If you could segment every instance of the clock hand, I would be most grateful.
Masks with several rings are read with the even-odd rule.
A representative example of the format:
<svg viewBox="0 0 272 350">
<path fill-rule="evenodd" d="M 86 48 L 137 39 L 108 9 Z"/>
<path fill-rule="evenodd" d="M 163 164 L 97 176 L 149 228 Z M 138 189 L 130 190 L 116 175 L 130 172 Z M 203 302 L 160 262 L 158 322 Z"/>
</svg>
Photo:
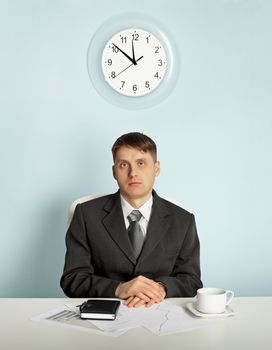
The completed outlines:
<svg viewBox="0 0 272 350">
<path fill-rule="evenodd" d="M 130 67 L 135 63 L 132 63 L 120 72 L 113 77 L 116 78 L 118 76 Z"/>
<path fill-rule="evenodd" d="M 135 64 L 133 63 L 130 64 L 130 65 L 125 68 L 120 72 L 113 77 L 115 78 L 125 71 L 126 70 L 133 65 Z M 137 62 L 145 56 L 142 56 L 135 61 L 136 62 Z"/>
<path fill-rule="evenodd" d="M 133 41 L 132 39 L 132 51 L 133 59 L 135 63 L 133 64 L 137 65 L 137 62 L 142 58 L 144 57 L 142 56 L 136 60 L 135 59 L 134 42 L 133 44 L 134 39 Z"/>
<path fill-rule="evenodd" d="M 113 43 L 111 44 L 114 45 L 118 50 L 119 48 L 119 51 L 123 54 L 135 65 L 137 64 L 135 60 L 135 59 L 132 58 L 128 55 L 121 49 L 116 45 Z"/>
</svg>

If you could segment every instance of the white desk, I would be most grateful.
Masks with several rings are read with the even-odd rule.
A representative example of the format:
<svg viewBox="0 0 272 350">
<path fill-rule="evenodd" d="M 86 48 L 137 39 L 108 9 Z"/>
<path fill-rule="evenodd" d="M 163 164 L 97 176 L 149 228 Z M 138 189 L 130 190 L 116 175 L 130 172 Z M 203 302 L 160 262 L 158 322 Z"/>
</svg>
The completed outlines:
<svg viewBox="0 0 272 350">
<path fill-rule="evenodd" d="M 102 349 L 113 350 L 121 349 L 130 350 L 143 350 L 147 349 L 156 350 L 183 350 L 206 350 L 268 350 L 272 349 L 272 297 L 262 297 L 260 298 L 234 298 L 231 305 L 238 315 L 226 318 L 218 318 L 215 324 L 194 331 L 159 337 L 142 328 L 133 329 L 116 338 L 87 333 L 63 327 L 31 321 L 30 318 L 52 309 L 57 308 L 68 302 L 81 302 L 87 299 L 0 299 L 0 350 L 7 350 L 98 350 Z M 178 305 L 184 305 L 192 299 L 176 298 L 178 299 L 168 299 Z"/>
</svg>

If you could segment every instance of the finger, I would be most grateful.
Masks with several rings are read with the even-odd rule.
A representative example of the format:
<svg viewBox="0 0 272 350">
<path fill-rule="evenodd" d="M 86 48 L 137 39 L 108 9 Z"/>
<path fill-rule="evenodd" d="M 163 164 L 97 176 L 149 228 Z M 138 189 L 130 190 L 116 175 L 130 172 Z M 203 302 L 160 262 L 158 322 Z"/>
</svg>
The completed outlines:
<svg viewBox="0 0 272 350">
<path fill-rule="evenodd" d="M 146 302 L 149 302 L 150 300 L 150 298 L 142 292 L 140 292 L 135 295 L 140 299 L 141 299 Z"/>
<path fill-rule="evenodd" d="M 135 304 L 141 300 L 140 298 L 136 297 L 135 297 L 126 305 L 130 308 L 134 307 Z"/>
<path fill-rule="evenodd" d="M 160 302 L 162 299 L 162 295 L 158 294 L 156 291 L 148 289 L 145 289 L 140 292 L 150 299 L 152 299 L 156 302 Z M 139 294 L 138 292 L 137 295 Z"/>
<path fill-rule="evenodd" d="M 134 296 L 131 296 L 123 302 L 125 303 L 123 304 L 127 305 L 133 300 Z"/>
<path fill-rule="evenodd" d="M 124 304 L 128 307 L 131 307 L 130 303 L 133 301 L 134 297 L 130 297 L 130 298 L 126 300 L 126 304 Z"/>
<path fill-rule="evenodd" d="M 134 304 L 134 308 L 140 307 L 147 304 L 144 300 L 140 299 L 139 301 Z"/>
<path fill-rule="evenodd" d="M 145 301 L 135 296 L 133 299 L 127 306 L 131 308 L 139 307 L 145 305 L 146 303 Z"/>
<path fill-rule="evenodd" d="M 155 301 L 154 300 L 150 300 L 149 302 L 144 305 L 148 308 L 154 305 L 155 303 Z"/>
</svg>

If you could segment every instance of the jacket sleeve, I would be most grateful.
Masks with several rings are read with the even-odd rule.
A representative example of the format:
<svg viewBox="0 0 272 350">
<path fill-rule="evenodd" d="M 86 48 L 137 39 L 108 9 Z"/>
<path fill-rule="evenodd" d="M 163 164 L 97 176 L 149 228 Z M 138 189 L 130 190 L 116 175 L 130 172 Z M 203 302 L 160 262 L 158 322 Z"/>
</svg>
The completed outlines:
<svg viewBox="0 0 272 350">
<path fill-rule="evenodd" d="M 167 293 L 166 297 L 192 297 L 196 295 L 197 290 L 203 286 L 200 277 L 200 245 L 198 237 L 197 232 L 194 215 L 191 213 L 191 219 L 188 226 L 185 237 L 175 263 L 174 267 L 170 276 L 159 276 L 155 279 L 161 282 L 165 285 Z"/>
<path fill-rule="evenodd" d="M 92 259 L 91 248 L 89 245 L 84 221 L 80 204 L 78 204 L 75 211 L 72 221 L 66 235 L 66 250 L 64 270 L 60 283 L 65 294 L 69 297 L 81 298 L 96 297 L 115 297 L 115 291 L 119 283 L 119 281 L 108 278 L 98 276 L 94 274 L 94 269 L 92 265 Z"/>
</svg>

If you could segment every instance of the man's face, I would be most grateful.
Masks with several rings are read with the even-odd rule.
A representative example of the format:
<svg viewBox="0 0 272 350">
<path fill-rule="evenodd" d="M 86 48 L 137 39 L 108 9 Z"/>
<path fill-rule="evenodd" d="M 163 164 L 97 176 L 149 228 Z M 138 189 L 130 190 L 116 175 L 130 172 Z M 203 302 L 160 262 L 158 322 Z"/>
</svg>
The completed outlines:
<svg viewBox="0 0 272 350">
<path fill-rule="evenodd" d="M 141 205 L 150 197 L 155 179 L 155 177 L 159 175 L 160 171 L 160 163 L 157 161 L 155 162 L 150 152 L 145 152 L 135 148 L 124 146 L 122 146 L 117 152 L 114 165 L 113 166 L 113 175 L 117 182 L 120 189 L 120 192 L 128 202 L 137 202 Z"/>
</svg>

